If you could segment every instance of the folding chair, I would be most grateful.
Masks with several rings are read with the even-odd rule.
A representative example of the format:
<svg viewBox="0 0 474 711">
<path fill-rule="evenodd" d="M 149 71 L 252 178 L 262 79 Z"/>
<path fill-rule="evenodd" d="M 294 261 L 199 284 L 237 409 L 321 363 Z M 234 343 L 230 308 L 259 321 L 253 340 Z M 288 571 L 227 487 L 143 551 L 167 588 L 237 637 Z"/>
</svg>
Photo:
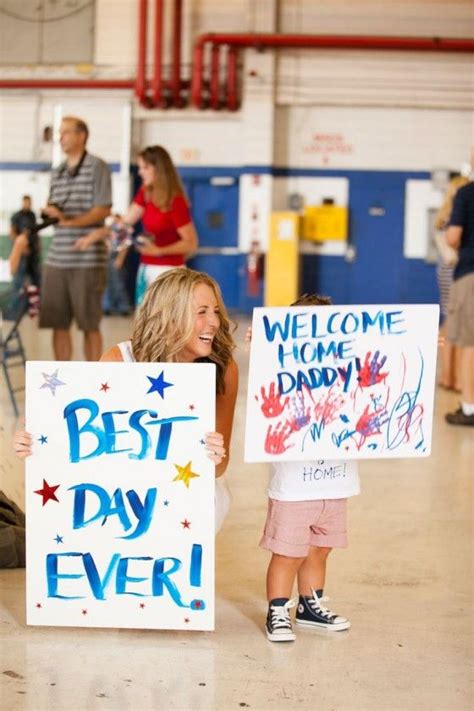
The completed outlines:
<svg viewBox="0 0 474 711">
<path fill-rule="evenodd" d="M 25 389 L 24 385 L 14 387 L 10 374 L 10 369 L 20 366 L 24 368 L 26 360 L 24 347 L 19 330 L 19 325 L 28 308 L 28 300 L 26 296 L 19 302 L 15 317 L 12 322 L 7 324 L 2 322 L 0 325 L 0 361 L 15 415 L 18 416 L 19 412 L 15 394 Z M 2 312 L 6 303 L 14 296 L 13 290 L 11 287 L 1 292 L 0 297 L 0 309 Z"/>
</svg>

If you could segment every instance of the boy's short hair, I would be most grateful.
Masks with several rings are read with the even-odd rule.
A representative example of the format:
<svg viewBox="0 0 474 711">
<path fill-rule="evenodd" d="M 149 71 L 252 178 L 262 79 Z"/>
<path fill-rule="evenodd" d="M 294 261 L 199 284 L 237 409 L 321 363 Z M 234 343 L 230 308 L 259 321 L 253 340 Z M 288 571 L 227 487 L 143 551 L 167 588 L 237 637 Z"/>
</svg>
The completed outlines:
<svg viewBox="0 0 474 711">
<path fill-rule="evenodd" d="M 332 301 L 330 297 L 316 294 L 309 294 L 305 293 L 298 297 L 296 301 L 291 304 L 291 306 L 305 306 L 328 305 L 332 305 Z"/>
</svg>

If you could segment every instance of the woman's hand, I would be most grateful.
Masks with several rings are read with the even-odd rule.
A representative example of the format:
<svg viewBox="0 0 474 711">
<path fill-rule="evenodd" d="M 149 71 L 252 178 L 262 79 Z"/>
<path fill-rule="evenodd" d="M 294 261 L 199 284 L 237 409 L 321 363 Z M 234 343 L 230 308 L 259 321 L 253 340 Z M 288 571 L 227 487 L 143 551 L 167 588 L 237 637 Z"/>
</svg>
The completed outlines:
<svg viewBox="0 0 474 711">
<path fill-rule="evenodd" d="M 14 433 L 12 443 L 13 448 L 18 458 L 23 459 L 31 455 L 33 450 L 31 449 L 32 443 L 32 435 L 24 430 L 19 430 Z"/>
<path fill-rule="evenodd" d="M 205 446 L 207 455 L 215 465 L 219 465 L 226 457 L 226 450 L 224 444 L 224 438 L 222 434 L 217 432 L 210 432 L 205 434 Z"/>
<path fill-rule="evenodd" d="M 140 255 L 145 256 L 160 256 L 161 252 L 160 248 L 150 242 L 142 244 L 136 243 L 136 249 Z"/>
</svg>

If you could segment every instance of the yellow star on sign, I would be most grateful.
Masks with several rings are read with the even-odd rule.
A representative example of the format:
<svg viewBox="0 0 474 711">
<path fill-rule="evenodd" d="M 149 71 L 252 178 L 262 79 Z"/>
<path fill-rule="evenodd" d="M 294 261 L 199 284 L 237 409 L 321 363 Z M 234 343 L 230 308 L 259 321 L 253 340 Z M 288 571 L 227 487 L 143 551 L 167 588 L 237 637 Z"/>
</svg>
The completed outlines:
<svg viewBox="0 0 474 711">
<path fill-rule="evenodd" d="M 172 481 L 182 480 L 188 489 L 190 480 L 191 479 L 201 476 L 195 473 L 191 469 L 191 460 L 183 467 L 174 463 L 175 468 L 177 469 L 179 473 Z"/>
</svg>

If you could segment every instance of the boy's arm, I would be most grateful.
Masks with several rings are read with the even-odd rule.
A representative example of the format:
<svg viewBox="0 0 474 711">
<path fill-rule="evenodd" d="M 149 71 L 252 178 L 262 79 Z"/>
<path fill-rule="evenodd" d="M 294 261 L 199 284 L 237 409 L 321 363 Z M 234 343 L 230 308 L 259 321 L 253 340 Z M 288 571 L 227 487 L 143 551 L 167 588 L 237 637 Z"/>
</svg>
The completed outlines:
<svg viewBox="0 0 474 711">
<path fill-rule="evenodd" d="M 129 247 L 122 247 L 124 248 L 120 249 L 113 263 L 114 266 L 116 270 L 122 269 L 123 265 L 124 265 L 125 259 L 129 250 Z"/>
</svg>

